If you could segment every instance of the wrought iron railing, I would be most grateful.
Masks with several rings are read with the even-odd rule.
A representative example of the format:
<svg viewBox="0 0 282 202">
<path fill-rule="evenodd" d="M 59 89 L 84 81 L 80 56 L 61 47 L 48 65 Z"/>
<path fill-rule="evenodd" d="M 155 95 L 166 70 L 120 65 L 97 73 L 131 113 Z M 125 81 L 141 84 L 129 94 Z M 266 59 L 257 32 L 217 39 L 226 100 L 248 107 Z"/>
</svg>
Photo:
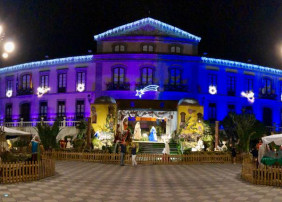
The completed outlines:
<svg viewBox="0 0 282 202">
<path fill-rule="evenodd" d="M 125 83 L 116 84 L 112 82 L 106 84 L 107 88 L 107 90 L 130 90 L 130 83 L 127 83 L 123 82 Z"/>
<path fill-rule="evenodd" d="M 180 85 L 164 85 L 164 89 L 165 91 L 169 91 L 184 92 L 188 92 L 188 85 L 184 85 L 182 84 Z"/>
</svg>

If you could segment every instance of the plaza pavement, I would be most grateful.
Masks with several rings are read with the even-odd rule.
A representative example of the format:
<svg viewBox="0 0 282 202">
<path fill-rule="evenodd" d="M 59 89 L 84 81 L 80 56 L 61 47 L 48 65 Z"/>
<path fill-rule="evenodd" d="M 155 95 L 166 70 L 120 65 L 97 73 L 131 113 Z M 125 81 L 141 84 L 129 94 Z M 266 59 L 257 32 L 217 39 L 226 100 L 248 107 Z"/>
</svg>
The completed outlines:
<svg viewBox="0 0 282 202">
<path fill-rule="evenodd" d="M 91 163 L 92 162 L 78 162 L 56 161 L 56 176 L 44 179 L 40 181 L 7 185 L 0 184 L 0 201 L 20 201 L 53 202 L 58 201 L 62 202 L 75 201 L 161 201 L 230 201 L 253 201 L 260 202 L 277 201 L 282 202 L 282 188 L 263 186 L 256 186 L 240 180 L 240 173 L 241 165 L 223 164 L 183 165 L 141 165 L 135 168 L 128 166 L 121 167 L 118 165 Z"/>
</svg>

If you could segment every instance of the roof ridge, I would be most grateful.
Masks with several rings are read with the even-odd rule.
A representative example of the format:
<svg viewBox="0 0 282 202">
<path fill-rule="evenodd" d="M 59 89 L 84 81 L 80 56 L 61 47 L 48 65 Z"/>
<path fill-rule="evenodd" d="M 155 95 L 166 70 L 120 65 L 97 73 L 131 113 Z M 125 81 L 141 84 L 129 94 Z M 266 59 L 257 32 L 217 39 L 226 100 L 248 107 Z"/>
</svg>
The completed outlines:
<svg viewBox="0 0 282 202">
<path fill-rule="evenodd" d="M 188 38 L 195 41 L 200 42 L 201 38 L 185 31 L 183 30 L 168 24 L 152 18 L 150 17 L 146 17 L 148 18 L 143 18 L 139 20 L 129 23 L 122 25 L 106 31 L 97 35 L 94 35 L 94 40 L 99 40 L 106 37 L 114 35 L 117 33 L 132 29 L 134 27 L 138 27 L 136 26 L 141 25 L 149 23 L 158 27 L 159 27 L 164 30 L 167 31 L 173 32 L 180 36 Z"/>
</svg>

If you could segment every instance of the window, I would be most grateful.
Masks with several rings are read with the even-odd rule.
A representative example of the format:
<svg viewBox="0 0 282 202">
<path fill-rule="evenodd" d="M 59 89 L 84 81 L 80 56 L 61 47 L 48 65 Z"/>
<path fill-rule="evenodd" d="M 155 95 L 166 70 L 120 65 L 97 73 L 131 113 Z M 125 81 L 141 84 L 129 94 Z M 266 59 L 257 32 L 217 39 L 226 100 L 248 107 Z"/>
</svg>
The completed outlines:
<svg viewBox="0 0 282 202">
<path fill-rule="evenodd" d="M 77 101 L 76 102 L 76 120 L 80 120 L 84 118 L 84 108 L 85 108 L 84 104 L 84 100 L 79 100 Z"/>
<path fill-rule="evenodd" d="M 39 111 L 40 110 L 39 112 L 40 120 L 42 116 L 44 119 L 45 120 L 47 120 L 47 114 L 48 108 L 48 104 L 45 100 L 45 102 L 40 102 L 40 107 Z"/>
<path fill-rule="evenodd" d="M 209 74 L 208 77 L 209 86 L 213 86 L 217 87 L 217 75 L 215 74 Z"/>
<path fill-rule="evenodd" d="M 22 120 L 25 121 L 30 121 L 30 112 L 31 106 L 30 108 L 30 103 L 22 103 L 20 106 L 20 118 L 24 119 Z"/>
<path fill-rule="evenodd" d="M 145 52 L 153 52 L 154 50 L 154 49 L 153 45 L 149 45 L 147 44 L 142 46 L 142 51 Z"/>
<path fill-rule="evenodd" d="M 181 47 L 179 46 L 174 45 L 176 46 L 171 46 L 170 48 L 170 52 L 173 53 L 181 53 Z"/>
<path fill-rule="evenodd" d="M 228 96 L 235 96 L 236 94 L 236 78 L 233 76 L 228 76 L 227 79 L 227 92 Z"/>
<path fill-rule="evenodd" d="M 210 121 L 216 121 L 216 103 L 210 103 L 209 106 L 208 113 L 208 117 Z"/>
<path fill-rule="evenodd" d="M 263 78 L 262 83 L 262 94 L 264 95 L 268 95 L 272 94 L 272 80 L 269 78 Z"/>
<path fill-rule="evenodd" d="M 79 91 L 81 92 L 85 90 L 86 72 L 77 72 L 77 88 L 79 84 L 83 84 L 84 86 L 84 90 Z M 77 90 L 78 92 L 78 87 Z"/>
<path fill-rule="evenodd" d="M 8 79 L 6 82 L 6 91 L 11 90 L 13 90 L 13 80 L 12 79 Z"/>
<path fill-rule="evenodd" d="M 12 120 L 12 104 L 6 104 L 5 115 L 5 121 L 7 122 L 11 122 Z"/>
<path fill-rule="evenodd" d="M 246 83 L 247 87 L 246 85 L 247 89 L 247 93 L 248 92 L 252 91 L 253 93 L 253 91 L 254 87 L 253 89 L 254 85 L 253 82 L 254 84 L 254 80 L 250 78 L 247 78 Z"/>
<path fill-rule="evenodd" d="M 176 68 L 172 68 L 174 69 L 170 69 L 170 75 L 169 84 L 172 85 L 177 86 L 175 85 L 180 85 L 181 83 L 181 70 Z"/>
<path fill-rule="evenodd" d="M 235 113 L 236 112 L 236 108 L 235 105 L 231 104 L 229 105 L 228 106 L 228 113 Z"/>
<path fill-rule="evenodd" d="M 115 45 L 114 48 L 114 52 L 125 52 L 125 45 L 117 44 L 119 45 Z"/>
<path fill-rule="evenodd" d="M 180 114 L 181 119 L 181 123 L 185 123 L 185 119 L 186 113 L 182 112 Z"/>
<path fill-rule="evenodd" d="M 251 106 L 245 106 L 247 107 L 243 107 L 243 112 L 246 114 L 253 114 L 253 107 Z"/>
<path fill-rule="evenodd" d="M 125 79 L 125 69 L 122 67 L 117 67 L 113 69 L 113 83 L 116 84 L 123 84 Z"/>
<path fill-rule="evenodd" d="M 32 85 L 31 76 L 30 74 L 26 74 L 22 76 L 22 78 L 21 82 L 22 80 L 21 87 L 23 90 L 27 90 L 31 88 Z"/>
<path fill-rule="evenodd" d="M 58 93 L 62 93 L 66 92 L 66 81 L 67 83 L 66 78 L 67 74 L 65 73 L 59 73 L 58 76 Z"/>
<path fill-rule="evenodd" d="M 142 68 L 141 71 L 141 83 L 147 85 L 153 84 L 153 69 L 148 67 L 144 67 L 146 68 Z"/>
<path fill-rule="evenodd" d="M 57 113 L 57 117 L 61 118 L 65 117 L 66 108 L 65 105 L 65 101 L 58 101 Z"/>
<path fill-rule="evenodd" d="M 49 75 L 41 75 L 40 78 L 40 86 L 43 88 L 48 88 L 49 86 Z"/>
<path fill-rule="evenodd" d="M 266 126 L 272 126 L 273 122 L 272 124 L 272 109 L 267 107 L 264 107 L 263 110 L 263 122 L 265 125 Z"/>
</svg>

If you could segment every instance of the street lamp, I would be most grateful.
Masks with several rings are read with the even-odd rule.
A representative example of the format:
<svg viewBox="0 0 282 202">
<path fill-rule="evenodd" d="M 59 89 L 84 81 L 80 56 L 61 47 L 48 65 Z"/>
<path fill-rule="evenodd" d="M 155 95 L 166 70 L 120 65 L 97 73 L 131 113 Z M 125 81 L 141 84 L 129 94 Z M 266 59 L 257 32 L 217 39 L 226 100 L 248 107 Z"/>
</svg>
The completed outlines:
<svg viewBox="0 0 282 202">
<path fill-rule="evenodd" d="M 7 59 L 9 57 L 9 53 L 11 53 L 15 50 L 15 46 L 14 42 L 10 41 L 8 41 L 4 43 L 3 48 L 4 52 L 2 52 L 2 58 Z M 3 44 L 1 43 L 4 39 L 5 35 L 4 30 L 2 25 L 0 25 L 0 42 L 1 46 Z"/>
</svg>

